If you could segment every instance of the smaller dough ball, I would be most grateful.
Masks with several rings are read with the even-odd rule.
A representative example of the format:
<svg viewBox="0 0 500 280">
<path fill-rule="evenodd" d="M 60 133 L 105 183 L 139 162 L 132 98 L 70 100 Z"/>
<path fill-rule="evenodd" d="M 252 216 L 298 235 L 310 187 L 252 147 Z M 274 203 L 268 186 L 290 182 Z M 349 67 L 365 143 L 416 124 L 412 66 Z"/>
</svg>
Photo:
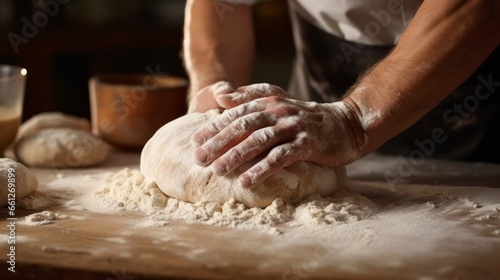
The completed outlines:
<svg viewBox="0 0 500 280">
<path fill-rule="evenodd" d="M 11 159 L 7 158 L 0 158 L 0 207 L 8 206 L 8 197 L 14 198 L 16 202 L 17 201 L 25 197 L 35 190 L 38 185 L 38 181 L 35 175 L 27 168 L 23 165 Z M 13 184 L 15 192 L 10 192 L 9 189 L 12 189 Z M 11 181 L 12 186 L 9 186 L 9 178 Z M 12 170 L 8 169 L 12 168 Z"/>
<path fill-rule="evenodd" d="M 17 139 L 36 133 L 44 129 L 53 128 L 68 128 L 90 132 L 91 128 L 90 123 L 87 119 L 69 115 L 58 112 L 46 112 L 35 115 L 23 123 L 19 128 Z"/>
<path fill-rule="evenodd" d="M 46 167 L 79 167 L 95 165 L 104 161 L 108 156 L 110 149 L 109 145 L 89 133 L 84 131 L 66 128 L 53 128 L 51 129 L 45 129 L 36 133 L 21 138 L 14 146 L 14 152 L 18 160 L 24 164 L 31 166 Z"/>
</svg>

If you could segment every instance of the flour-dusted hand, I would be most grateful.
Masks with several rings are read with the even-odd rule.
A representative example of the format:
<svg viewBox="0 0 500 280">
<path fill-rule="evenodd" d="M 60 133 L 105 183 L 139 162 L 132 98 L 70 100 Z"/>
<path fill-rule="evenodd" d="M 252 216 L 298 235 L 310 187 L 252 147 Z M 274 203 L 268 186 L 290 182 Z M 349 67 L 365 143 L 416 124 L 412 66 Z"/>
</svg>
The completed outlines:
<svg viewBox="0 0 500 280">
<path fill-rule="evenodd" d="M 219 82 L 212 84 L 201 89 L 190 102 L 189 112 L 205 112 L 209 110 L 218 108 L 221 109 L 229 109 L 250 101 L 264 97 L 279 96 L 284 97 L 288 97 L 288 93 L 281 88 L 277 86 L 265 83 L 254 84 L 240 87 L 235 90 L 231 83 L 224 81 L 219 81 Z"/>
<path fill-rule="evenodd" d="M 226 175 L 247 162 L 259 159 L 254 165 L 244 171 L 239 177 L 240 184 L 244 187 L 250 188 L 257 185 L 286 166 L 299 161 L 310 161 L 329 166 L 343 166 L 359 158 L 361 149 L 365 144 L 365 135 L 355 111 L 343 102 L 320 104 L 313 102 L 305 102 L 277 96 L 271 96 L 254 100 L 224 111 L 218 118 L 202 127 L 194 134 L 192 139 L 196 144 L 200 145 L 195 152 L 195 160 L 198 165 L 206 166 L 212 164 L 212 169 L 214 173 L 221 176 Z"/>
<path fill-rule="evenodd" d="M 223 92 L 221 91 L 217 94 L 216 99 L 217 103 L 223 108 L 227 109 L 235 107 L 244 103 L 250 102 L 250 101 L 265 97 L 277 96 L 284 97 L 289 97 L 288 93 L 281 88 L 277 86 L 266 83 L 259 83 L 240 87 L 232 92 Z"/>
</svg>

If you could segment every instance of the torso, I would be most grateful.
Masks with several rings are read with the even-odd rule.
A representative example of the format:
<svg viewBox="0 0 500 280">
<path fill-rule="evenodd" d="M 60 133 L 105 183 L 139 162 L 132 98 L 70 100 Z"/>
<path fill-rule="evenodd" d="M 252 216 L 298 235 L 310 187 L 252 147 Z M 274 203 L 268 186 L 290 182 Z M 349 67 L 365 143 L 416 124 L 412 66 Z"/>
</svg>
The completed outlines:
<svg viewBox="0 0 500 280">
<path fill-rule="evenodd" d="M 373 0 L 369 1 L 363 0 L 289 0 L 290 7 L 291 11 L 299 14 L 305 19 L 317 27 L 339 38 L 354 42 L 370 45 L 394 45 L 413 17 L 421 4 L 423 0 Z"/>
</svg>

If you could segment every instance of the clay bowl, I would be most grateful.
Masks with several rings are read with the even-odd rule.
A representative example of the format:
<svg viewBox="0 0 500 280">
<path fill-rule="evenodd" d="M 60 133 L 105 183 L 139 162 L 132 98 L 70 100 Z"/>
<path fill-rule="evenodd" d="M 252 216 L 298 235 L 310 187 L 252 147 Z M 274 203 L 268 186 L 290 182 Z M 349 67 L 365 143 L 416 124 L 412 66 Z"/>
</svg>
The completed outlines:
<svg viewBox="0 0 500 280">
<path fill-rule="evenodd" d="M 140 151 L 146 143 L 159 128 L 168 122 L 185 114 L 187 110 L 186 98 L 188 83 L 186 79 L 167 75 L 135 74 L 103 74 L 91 77 L 89 83 L 92 129 L 93 133 L 112 145 L 122 149 Z"/>
</svg>

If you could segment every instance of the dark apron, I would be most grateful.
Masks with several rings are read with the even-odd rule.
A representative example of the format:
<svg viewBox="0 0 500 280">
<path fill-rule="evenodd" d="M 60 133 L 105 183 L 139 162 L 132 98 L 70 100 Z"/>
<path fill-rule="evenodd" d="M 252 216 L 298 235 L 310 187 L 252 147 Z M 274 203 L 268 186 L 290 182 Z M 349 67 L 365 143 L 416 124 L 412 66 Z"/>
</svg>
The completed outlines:
<svg viewBox="0 0 500 280">
<path fill-rule="evenodd" d="M 496 130 L 500 123 L 500 70 L 500 50 L 498 46 L 496 49 L 474 74 L 429 113 L 408 129 L 391 139 L 378 149 L 378 153 L 407 156 L 416 156 L 418 151 L 428 157 L 452 159 L 460 159 L 479 160 L 500 162 L 500 138 L 496 136 Z M 320 102 L 331 102 L 341 100 L 344 94 L 356 81 L 361 74 L 387 55 L 393 46 L 372 46 L 355 43 L 341 39 L 324 31 L 310 23 L 299 14 L 291 9 L 291 15 L 294 26 L 294 33 L 296 49 L 296 60 L 289 91 L 293 96 L 299 99 Z M 432 132 L 435 128 L 442 129 L 447 137 L 444 142 L 431 144 L 432 138 Z M 481 100 L 475 96 L 476 88 L 482 84 L 481 95 Z M 461 106 L 465 112 L 453 112 L 456 105 Z M 488 79 L 494 83 L 487 83 Z"/>
</svg>

